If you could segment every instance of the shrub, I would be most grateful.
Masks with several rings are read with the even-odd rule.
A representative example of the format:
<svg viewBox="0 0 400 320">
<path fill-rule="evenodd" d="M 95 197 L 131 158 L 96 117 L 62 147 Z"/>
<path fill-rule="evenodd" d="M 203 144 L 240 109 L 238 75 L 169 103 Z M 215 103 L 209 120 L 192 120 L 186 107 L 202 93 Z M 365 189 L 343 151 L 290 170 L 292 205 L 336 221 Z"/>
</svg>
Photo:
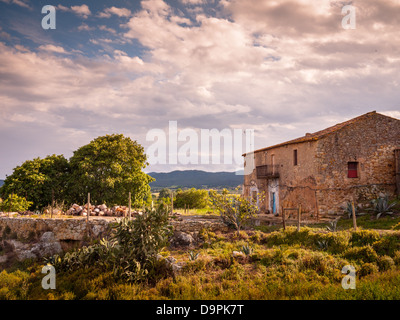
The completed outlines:
<svg viewBox="0 0 400 320">
<path fill-rule="evenodd" d="M 386 271 L 390 269 L 395 265 L 394 260 L 390 257 L 386 255 L 384 256 L 379 257 L 377 262 L 379 269 L 379 271 Z"/>
<path fill-rule="evenodd" d="M 370 245 L 365 245 L 367 246 L 349 248 L 349 249 L 345 251 L 343 255 L 345 259 L 353 260 L 357 261 L 360 260 L 363 262 L 376 262 L 378 258 L 378 254 L 375 251 Z"/>
<path fill-rule="evenodd" d="M 236 230 L 238 235 L 239 235 L 241 228 L 246 221 L 255 216 L 258 211 L 258 207 L 242 197 L 235 195 L 228 195 L 227 192 L 220 194 L 215 191 L 210 191 L 209 195 L 213 205 L 219 212 L 222 220 L 227 226 L 232 227 Z"/>
<path fill-rule="evenodd" d="M 384 237 L 383 237 L 379 240 L 373 243 L 372 247 L 373 247 L 376 252 L 380 255 L 385 255 L 394 256 L 395 252 L 400 249 L 400 243 L 398 235 L 388 235 Z"/>
<path fill-rule="evenodd" d="M 358 272 L 359 278 L 364 277 L 370 274 L 378 273 L 378 266 L 374 263 L 363 263 L 361 266 L 360 270 Z"/>
<path fill-rule="evenodd" d="M 102 239 L 100 243 L 78 249 L 74 251 L 68 252 L 62 257 L 55 255 L 44 261 L 53 265 L 58 269 L 67 271 L 94 266 L 106 270 L 112 270 L 115 277 L 124 279 L 131 282 L 152 278 L 152 276 L 158 279 L 163 272 L 153 272 L 155 269 L 166 270 L 165 266 L 157 262 L 156 255 L 168 243 L 168 237 L 171 233 L 171 228 L 168 224 L 168 213 L 164 206 L 160 206 L 157 210 L 147 210 L 141 215 L 137 216 L 135 220 L 124 218 L 112 226 L 112 234 L 110 240 Z"/>
<path fill-rule="evenodd" d="M 334 253 L 340 253 L 347 249 L 349 243 L 349 239 L 348 238 L 347 233 L 341 232 L 337 232 L 335 233 L 319 234 L 315 234 L 314 237 L 314 247 L 316 246 L 318 248 L 325 251 L 325 250 Z"/>
<path fill-rule="evenodd" d="M 377 231 L 373 230 L 358 230 L 353 232 L 352 231 L 350 241 L 353 246 L 360 246 L 371 245 L 376 241 L 380 239 L 379 233 Z"/>
</svg>

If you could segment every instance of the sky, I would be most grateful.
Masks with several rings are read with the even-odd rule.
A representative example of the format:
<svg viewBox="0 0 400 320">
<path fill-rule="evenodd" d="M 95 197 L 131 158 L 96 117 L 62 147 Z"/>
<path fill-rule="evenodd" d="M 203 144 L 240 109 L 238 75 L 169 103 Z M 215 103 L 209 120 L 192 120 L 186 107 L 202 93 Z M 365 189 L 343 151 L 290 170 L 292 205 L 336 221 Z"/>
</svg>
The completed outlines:
<svg viewBox="0 0 400 320">
<path fill-rule="evenodd" d="M 314 132 L 373 110 L 400 119 L 400 0 L 333 1 L 329 0 L 204 0 L 82 1 L 0 0 L 0 180 L 11 174 L 14 168 L 26 160 L 61 153 L 68 158 L 79 148 L 99 136 L 120 133 L 137 141 L 147 150 L 157 140 L 148 140 L 149 133 L 158 130 L 168 135 L 170 121 L 176 121 L 178 130 L 191 129 L 197 132 L 204 129 L 229 130 L 254 130 L 254 149 L 261 148 L 302 136 L 307 132 Z M 152 163 L 144 170 L 162 172 L 191 169 L 211 171 L 235 171 L 241 163 L 170 163 Z M 41 13 L 45 4 L 55 7 L 55 29 L 44 29 L 41 24 L 48 12 Z M 342 8 L 347 5 L 354 7 L 353 28 L 344 28 Z"/>
</svg>

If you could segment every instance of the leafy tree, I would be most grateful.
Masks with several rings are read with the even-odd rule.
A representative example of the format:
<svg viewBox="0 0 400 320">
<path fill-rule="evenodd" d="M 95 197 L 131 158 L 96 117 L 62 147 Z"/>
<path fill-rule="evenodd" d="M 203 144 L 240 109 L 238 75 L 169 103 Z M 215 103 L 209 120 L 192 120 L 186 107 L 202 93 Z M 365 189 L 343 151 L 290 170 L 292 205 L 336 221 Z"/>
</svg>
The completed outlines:
<svg viewBox="0 0 400 320">
<path fill-rule="evenodd" d="M 189 208 L 196 208 L 200 209 L 206 207 L 208 203 L 208 194 L 207 190 L 206 190 L 191 188 L 192 189 L 182 191 L 182 190 L 177 192 L 176 194 L 176 198 L 174 201 L 174 206 L 177 208 L 184 208 L 185 206 Z"/>
<path fill-rule="evenodd" d="M 234 195 L 228 194 L 225 190 L 220 194 L 213 190 L 209 193 L 211 201 L 215 207 L 219 212 L 222 219 L 225 224 L 236 229 L 238 234 L 239 234 L 241 228 L 245 222 L 256 215 L 259 210 L 256 205 L 254 205 L 249 201 L 245 199 L 239 195 Z"/>
<path fill-rule="evenodd" d="M 28 209 L 32 204 L 33 203 L 28 201 L 23 197 L 19 197 L 19 196 L 15 194 L 11 194 L 4 200 L 0 199 L 0 211 L 7 212 L 22 212 L 28 210 Z"/>
<path fill-rule="evenodd" d="M 147 158 L 141 145 L 127 137 L 125 137 L 121 134 L 114 134 L 96 138 L 88 144 L 78 149 L 70 159 L 71 174 L 70 185 L 70 199 L 73 201 L 78 201 L 82 202 L 86 201 L 87 193 L 90 192 L 93 203 L 106 203 L 109 205 L 121 204 L 126 206 L 128 202 L 128 192 L 132 192 L 132 204 L 139 206 L 143 205 L 143 200 L 150 190 L 149 183 L 154 179 L 142 171 L 147 165 Z"/>
<path fill-rule="evenodd" d="M 160 190 L 158 197 L 159 200 L 167 198 L 170 198 L 171 196 L 171 192 L 172 192 L 171 190 L 167 188 L 164 188 Z"/>
<path fill-rule="evenodd" d="M 54 192 L 54 197 L 55 201 L 63 201 L 69 175 L 69 165 L 67 159 L 62 155 L 51 155 L 43 159 L 39 158 L 26 161 L 20 166 L 16 167 L 11 175 L 6 178 L 4 184 L 0 189 L 0 194 L 4 197 L 13 194 L 25 197 L 31 204 L 30 209 L 41 209 L 52 202 L 52 192 Z"/>
</svg>

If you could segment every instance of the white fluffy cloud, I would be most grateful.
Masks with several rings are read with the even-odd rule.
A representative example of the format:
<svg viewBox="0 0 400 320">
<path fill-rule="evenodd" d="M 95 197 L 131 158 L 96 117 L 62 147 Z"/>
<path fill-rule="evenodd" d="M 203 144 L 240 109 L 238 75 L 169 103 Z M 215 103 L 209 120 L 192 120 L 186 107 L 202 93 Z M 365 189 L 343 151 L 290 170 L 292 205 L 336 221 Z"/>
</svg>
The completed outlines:
<svg viewBox="0 0 400 320">
<path fill-rule="evenodd" d="M 1 147 L 11 144 L 8 133 L 17 129 L 28 138 L 38 137 L 42 140 L 35 145 L 42 151 L 67 153 L 98 135 L 119 132 L 129 135 L 146 146 L 145 133 L 152 128 L 166 129 L 169 120 L 178 120 L 178 128 L 252 128 L 256 130 L 256 148 L 263 147 L 321 129 L 372 110 L 398 116 L 400 96 L 399 49 L 396 45 L 400 39 L 399 29 L 400 3 L 394 0 L 366 1 L 354 4 L 357 10 L 357 30 L 344 30 L 341 26 L 341 7 L 339 2 L 324 0 L 315 5 L 313 0 L 290 1 L 222 0 L 215 15 L 206 15 L 204 10 L 192 11 L 190 18 L 161 0 L 145 0 L 141 3 L 142 9 L 134 13 L 113 7 L 102 11 L 105 15 L 127 17 L 122 36 L 100 22 L 97 28 L 108 32 L 107 38 L 91 39 L 92 43 L 107 46 L 107 53 L 94 58 L 88 58 L 78 54 L 59 55 L 65 51 L 59 44 L 43 45 L 38 52 L 21 46 L 10 47 L 0 42 L 0 109 Z M 112 47 L 124 40 L 137 41 L 146 49 L 141 56 L 130 55 L 120 48 Z M 189 8 L 204 2 L 181 0 Z M 81 14 L 90 15 L 90 10 L 81 9 Z M 12 159 L 26 160 L 27 154 Z M 167 170 L 167 167 L 154 167 L 153 170 Z M 206 170 L 222 169 L 205 166 Z M 87 24 L 79 30 L 88 30 Z"/>
</svg>

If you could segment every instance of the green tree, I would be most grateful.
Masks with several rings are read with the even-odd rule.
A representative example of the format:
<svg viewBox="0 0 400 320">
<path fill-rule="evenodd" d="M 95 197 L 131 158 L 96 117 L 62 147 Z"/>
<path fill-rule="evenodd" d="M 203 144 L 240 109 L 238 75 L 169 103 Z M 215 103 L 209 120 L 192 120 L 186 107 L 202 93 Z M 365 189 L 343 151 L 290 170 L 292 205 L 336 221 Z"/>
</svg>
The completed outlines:
<svg viewBox="0 0 400 320">
<path fill-rule="evenodd" d="M 182 191 L 182 190 L 177 192 L 176 194 L 176 198 L 174 201 L 174 207 L 179 208 L 184 208 L 185 206 L 189 208 L 195 208 L 199 209 L 204 208 L 207 206 L 208 202 L 208 194 L 207 190 L 206 190 L 191 188 L 192 189 Z"/>
<path fill-rule="evenodd" d="M 121 134 L 114 134 L 96 138 L 88 144 L 78 149 L 70 159 L 71 174 L 70 185 L 70 200 L 75 201 L 86 202 L 87 194 L 90 191 L 92 203 L 106 203 L 109 205 L 121 204 L 126 206 L 128 202 L 128 193 L 131 192 L 132 196 L 132 204 L 138 206 L 143 205 L 143 200 L 150 190 L 149 183 L 155 179 L 141 171 L 147 166 L 147 158 L 141 145 L 127 137 L 125 137 Z"/>
<path fill-rule="evenodd" d="M 19 197 L 18 195 L 14 194 L 10 194 L 5 200 L 0 199 L 0 211 L 7 212 L 22 212 L 28 210 L 28 209 L 32 204 L 33 203 L 28 201 L 23 197 Z"/>
<path fill-rule="evenodd" d="M 52 202 L 52 192 L 54 192 L 54 197 L 55 201 L 60 201 L 64 200 L 69 174 L 69 167 L 68 160 L 62 155 L 51 155 L 43 159 L 39 158 L 25 161 L 22 165 L 16 167 L 11 175 L 6 178 L 4 184 L 0 189 L 0 195 L 4 198 L 12 194 L 16 194 L 27 199 L 31 204 L 30 209 L 41 209 Z"/>
<path fill-rule="evenodd" d="M 222 221 L 227 225 L 236 229 L 238 234 L 239 234 L 241 228 L 245 222 L 256 215 L 259 209 L 249 201 L 245 199 L 239 195 L 232 194 L 228 194 L 226 189 L 220 194 L 213 190 L 209 193 L 211 201 L 216 209 L 219 211 Z"/>
</svg>

